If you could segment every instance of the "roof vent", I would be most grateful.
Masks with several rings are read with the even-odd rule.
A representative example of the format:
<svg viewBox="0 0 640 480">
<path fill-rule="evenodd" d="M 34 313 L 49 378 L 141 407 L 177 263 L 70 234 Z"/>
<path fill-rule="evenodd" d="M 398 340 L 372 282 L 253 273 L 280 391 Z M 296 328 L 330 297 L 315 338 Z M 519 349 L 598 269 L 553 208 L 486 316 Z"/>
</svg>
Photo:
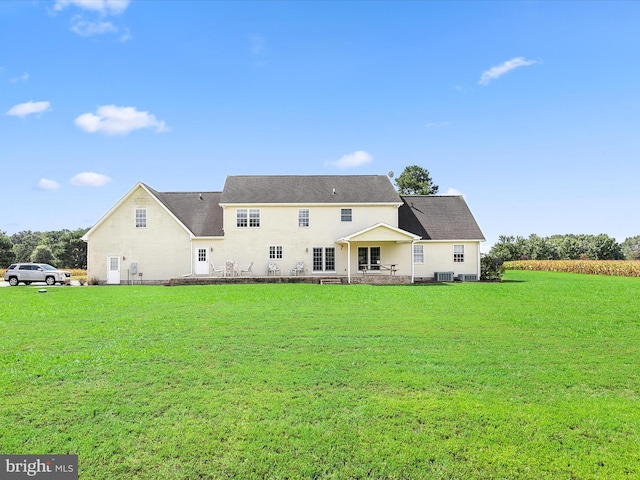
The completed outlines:
<svg viewBox="0 0 640 480">
<path fill-rule="evenodd" d="M 336 190 L 334 187 L 332 193 L 334 195 L 336 195 Z"/>
</svg>

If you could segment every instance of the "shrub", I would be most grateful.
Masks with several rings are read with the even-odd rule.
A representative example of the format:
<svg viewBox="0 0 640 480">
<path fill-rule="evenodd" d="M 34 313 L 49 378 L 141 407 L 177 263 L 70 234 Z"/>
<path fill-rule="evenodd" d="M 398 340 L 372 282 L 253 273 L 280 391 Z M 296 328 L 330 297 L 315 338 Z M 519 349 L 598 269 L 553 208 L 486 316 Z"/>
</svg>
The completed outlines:
<svg viewBox="0 0 640 480">
<path fill-rule="evenodd" d="M 483 281 L 489 281 L 500 282 L 504 273 L 505 269 L 503 261 L 499 258 L 489 256 L 483 254 L 481 258 L 481 274 L 480 279 Z"/>
</svg>

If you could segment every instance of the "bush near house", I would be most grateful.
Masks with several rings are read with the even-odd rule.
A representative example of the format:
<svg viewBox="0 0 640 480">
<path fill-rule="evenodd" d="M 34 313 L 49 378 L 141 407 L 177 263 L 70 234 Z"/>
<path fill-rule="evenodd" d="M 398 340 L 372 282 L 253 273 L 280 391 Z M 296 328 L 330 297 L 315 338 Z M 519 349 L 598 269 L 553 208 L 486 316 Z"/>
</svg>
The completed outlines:
<svg viewBox="0 0 640 480">
<path fill-rule="evenodd" d="M 560 272 L 618 276 L 635 277 L 640 277 L 640 261 L 604 260 L 522 260 L 518 261 L 509 261 L 504 263 L 505 269 L 510 270 L 551 271 Z"/>
</svg>

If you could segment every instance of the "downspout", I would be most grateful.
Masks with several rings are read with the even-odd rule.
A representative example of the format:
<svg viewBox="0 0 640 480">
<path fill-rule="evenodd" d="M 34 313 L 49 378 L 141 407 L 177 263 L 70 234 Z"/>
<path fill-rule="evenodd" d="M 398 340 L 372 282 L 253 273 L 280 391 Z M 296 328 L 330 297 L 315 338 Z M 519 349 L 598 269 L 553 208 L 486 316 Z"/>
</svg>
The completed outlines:
<svg viewBox="0 0 640 480">
<path fill-rule="evenodd" d="M 482 242 L 478 241 L 477 248 L 478 249 L 477 254 L 477 275 L 478 281 L 480 280 L 481 276 L 481 243 Z"/>
<path fill-rule="evenodd" d="M 348 277 L 348 282 L 350 285 L 351 281 L 351 262 L 350 258 L 351 258 L 350 252 L 351 254 L 350 243 L 351 242 L 347 241 L 347 245 L 348 249 L 347 253 L 348 261 L 347 269 Z"/>
</svg>

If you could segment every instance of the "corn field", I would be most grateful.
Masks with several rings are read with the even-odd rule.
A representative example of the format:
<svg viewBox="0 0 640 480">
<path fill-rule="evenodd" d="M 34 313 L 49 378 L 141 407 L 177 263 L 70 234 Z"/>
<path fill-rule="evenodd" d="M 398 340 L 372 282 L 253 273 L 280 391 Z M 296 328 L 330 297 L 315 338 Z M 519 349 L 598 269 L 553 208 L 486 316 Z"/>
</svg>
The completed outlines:
<svg viewBox="0 0 640 480">
<path fill-rule="evenodd" d="M 640 261 L 631 260 L 627 261 L 621 260 L 523 260 L 519 261 L 509 261 L 504 263 L 505 269 L 510 270 L 553 271 L 560 272 L 590 274 L 635 277 L 640 277 Z"/>
</svg>

